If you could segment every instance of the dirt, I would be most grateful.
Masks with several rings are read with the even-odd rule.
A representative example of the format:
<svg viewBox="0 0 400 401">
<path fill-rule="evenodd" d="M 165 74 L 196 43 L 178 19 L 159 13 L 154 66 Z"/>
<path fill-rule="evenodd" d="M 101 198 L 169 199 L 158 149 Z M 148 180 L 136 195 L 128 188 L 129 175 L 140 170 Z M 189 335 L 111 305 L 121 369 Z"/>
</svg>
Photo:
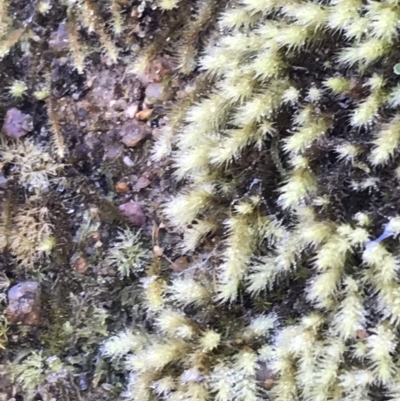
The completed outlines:
<svg viewBox="0 0 400 401">
<path fill-rule="evenodd" d="M 0 64 L 2 87 L 7 88 L 15 78 L 24 81 L 30 89 L 20 98 L 11 98 L 4 88 L 0 97 L 0 120 L 6 122 L 3 131 L 9 136 L 35 142 L 46 148 L 52 147 L 57 129 L 65 148 L 59 173 L 63 178 L 58 185 L 51 185 L 50 191 L 32 200 L 32 194 L 26 192 L 13 174 L 14 165 L 6 165 L 1 172 L 0 191 L 1 211 L 12 216 L 18 215 L 26 204 L 34 202 L 38 208 L 47 208 L 56 243 L 51 259 L 46 257 L 29 269 L 17 265 L 9 252 L 0 253 L 0 271 L 5 273 L 11 287 L 29 281 L 40 285 L 40 315 L 26 315 L 10 314 L 6 348 L 0 350 L 0 365 L 22 362 L 33 349 L 59 357 L 75 368 L 73 375 L 65 377 L 63 395 L 58 387 L 41 388 L 35 399 L 45 399 L 46 391 L 58 399 L 114 399 L 121 390 L 121 378 L 106 362 L 95 357 L 100 343 L 111 333 L 136 319 L 139 300 L 134 276 L 120 280 L 115 269 L 105 263 L 104 258 L 120 231 L 127 228 L 140 231 L 144 247 L 151 251 L 156 244 L 164 251 L 153 257 L 169 272 L 171 261 L 182 257 L 179 248 L 180 236 L 165 229 L 162 206 L 175 190 L 169 162 L 157 163 L 152 160 L 153 131 L 164 124 L 166 95 L 150 91 L 150 95 L 162 96 L 161 100 L 152 98 L 145 101 L 146 87 L 156 81 L 159 85 L 171 76 L 167 61 L 160 57 L 146 77 L 128 74 L 133 59 L 122 51 L 118 64 L 111 65 L 108 58 L 96 51 L 87 59 L 84 73 L 80 75 L 72 65 L 67 46 L 65 16 L 59 7 L 52 7 L 50 14 L 38 17 L 33 28 L 39 37 L 33 45 L 32 55 L 25 55 L 17 46 Z M 156 23 L 157 16 L 135 15 L 130 4 L 124 15 L 138 22 L 139 41 L 157 31 L 162 23 L 162 18 Z M 24 399 L 29 395 L 19 392 L 18 386 L 0 385 L 0 399 Z M 24 18 L 32 12 L 29 2 L 20 2 L 15 8 L 15 15 Z M 50 96 L 43 100 L 35 98 L 32 93 L 50 84 Z M 71 324 L 75 331 L 69 338 L 65 334 L 65 324 Z M 169 99 L 180 87 L 176 86 L 167 90 Z M 95 316 L 102 311 L 108 315 L 105 322 Z M 33 122 L 33 127 L 24 125 L 27 115 Z M 8 302 L 4 298 L 0 310 L 4 312 Z M 86 43 L 99 45 L 89 35 Z M 12 138 L 0 146 L 10 146 Z M 49 106 L 53 112 L 49 120 Z"/>
</svg>

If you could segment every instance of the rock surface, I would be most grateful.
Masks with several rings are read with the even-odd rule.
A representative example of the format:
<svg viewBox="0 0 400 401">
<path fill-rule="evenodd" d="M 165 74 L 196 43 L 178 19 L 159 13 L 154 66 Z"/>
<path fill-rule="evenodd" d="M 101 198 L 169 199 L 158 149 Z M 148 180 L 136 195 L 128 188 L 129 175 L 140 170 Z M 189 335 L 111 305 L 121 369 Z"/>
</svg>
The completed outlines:
<svg viewBox="0 0 400 401">
<path fill-rule="evenodd" d="M 27 114 L 22 113 L 18 108 L 12 108 L 7 111 L 2 129 L 5 134 L 10 137 L 15 138 L 20 138 L 26 135 L 33 130 L 33 121 L 31 116 Z"/>
<path fill-rule="evenodd" d="M 145 123 L 140 122 L 137 121 L 127 122 L 121 126 L 121 135 L 122 137 L 121 142 L 125 144 L 128 147 L 134 147 L 140 142 L 151 134 L 151 133 Z"/>
<path fill-rule="evenodd" d="M 35 326 L 39 325 L 40 319 L 41 295 L 39 284 L 33 281 L 27 281 L 16 284 L 8 290 L 8 297 L 7 318 L 10 324 L 15 324 L 30 325 Z"/>
</svg>

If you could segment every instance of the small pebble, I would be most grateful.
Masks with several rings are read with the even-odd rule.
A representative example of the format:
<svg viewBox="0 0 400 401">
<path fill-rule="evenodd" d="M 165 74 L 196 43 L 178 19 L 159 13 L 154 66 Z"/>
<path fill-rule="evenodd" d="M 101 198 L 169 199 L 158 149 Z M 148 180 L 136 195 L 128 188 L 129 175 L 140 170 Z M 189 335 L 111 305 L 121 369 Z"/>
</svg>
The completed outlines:
<svg viewBox="0 0 400 401">
<path fill-rule="evenodd" d="M 41 291 L 38 282 L 32 281 L 25 281 L 17 284 L 10 288 L 8 292 L 8 297 L 7 318 L 10 324 L 15 324 L 29 325 L 36 326 L 40 324 Z"/>
<path fill-rule="evenodd" d="M 153 109 L 145 109 L 147 110 L 143 110 L 139 111 L 136 115 L 136 118 L 139 120 L 144 121 L 148 120 L 151 116 L 153 112 Z"/>
<path fill-rule="evenodd" d="M 80 274 L 85 274 L 88 268 L 86 260 L 84 257 L 78 257 L 75 262 L 75 271 Z"/>
<path fill-rule="evenodd" d="M 133 119 L 135 116 L 138 110 L 138 106 L 136 104 L 132 104 L 134 105 L 131 105 L 126 109 L 124 113 L 127 118 Z"/>
<path fill-rule="evenodd" d="M 4 133 L 10 137 L 15 138 L 20 138 L 26 135 L 33 130 L 33 120 L 31 116 L 27 114 L 22 113 L 19 109 L 12 108 L 7 111 L 2 129 Z"/>
<path fill-rule="evenodd" d="M 124 164 L 128 167 L 132 167 L 134 166 L 134 162 L 132 160 L 129 156 L 125 156 L 123 159 Z"/>
<path fill-rule="evenodd" d="M 121 137 L 122 135 L 121 142 L 124 143 L 128 147 L 134 147 L 140 142 L 147 137 L 150 133 L 147 126 L 143 123 L 136 121 L 128 121 L 122 125 L 120 131 Z"/>
<path fill-rule="evenodd" d="M 115 186 L 115 192 L 123 194 L 129 192 L 129 186 L 124 182 L 117 182 Z"/>
<path fill-rule="evenodd" d="M 133 225 L 138 226 L 143 226 L 146 222 L 146 217 L 140 204 L 136 202 L 132 201 L 126 203 L 119 206 L 120 211 L 124 214 L 124 215 Z"/>
</svg>

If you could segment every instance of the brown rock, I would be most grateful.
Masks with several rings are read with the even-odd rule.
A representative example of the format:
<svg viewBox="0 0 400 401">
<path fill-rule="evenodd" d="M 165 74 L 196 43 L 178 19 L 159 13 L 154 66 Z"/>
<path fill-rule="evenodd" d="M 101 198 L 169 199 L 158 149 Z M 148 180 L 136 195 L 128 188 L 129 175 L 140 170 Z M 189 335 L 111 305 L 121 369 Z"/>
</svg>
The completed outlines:
<svg viewBox="0 0 400 401">
<path fill-rule="evenodd" d="M 138 121 L 128 121 L 121 126 L 121 133 L 120 131 L 122 137 L 121 141 L 128 147 L 134 147 L 141 141 L 146 138 L 150 134 L 149 129 L 146 124 Z"/>
<path fill-rule="evenodd" d="M 124 215 L 133 225 L 138 226 L 142 226 L 144 225 L 146 221 L 146 217 L 144 213 L 142 208 L 139 203 L 132 201 L 126 203 L 119 206 L 119 208 Z"/>
<path fill-rule="evenodd" d="M 136 114 L 136 118 L 139 120 L 144 121 L 148 120 L 151 116 L 153 112 L 153 109 L 145 109 L 140 111 Z"/>
<path fill-rule="evenodd" d="M 172 270 L 173 270 L 176 272 L 182 272 L 188 268 L 189 266 L 189 261 L 187 257 L 186 256 L 182 256 L 175 260 L 171 266 Z"/>
<path fill-rule="evenodd" d="M 123 194 L 129 192 L 129 186 L 124 182 L 117 182 L 115 186 L 115 189 L 117 193 L 121 193 Z"/>
<path fill-rule="evenodd" d="M 75 262 L 75 271 L 80 274 L 85 274 L 88 268 L 86 260 L 84 257 L 81 256 L 77 258 Z"/>
<path fill-rule="evenodd" d="M 20 138 L 26 135 L 33 130 L 33 120 L 31 116 L 23 113 L 18 109 L 12 108 L 7 111 L 2 129 L 4 133 L 10 137 L 15 138 Z"/>
<path fill-rule="evenodd" d="M 40 297 L 41 291 L 38 283 L 33 281 L 25 281 L 27 282 L 22 282 L 10 288 L 8 292 L 7 320 L 12 324 L 17 324 L 37 326 L 40 321 L 40 313 L 41 299 Z"/>
</svg>

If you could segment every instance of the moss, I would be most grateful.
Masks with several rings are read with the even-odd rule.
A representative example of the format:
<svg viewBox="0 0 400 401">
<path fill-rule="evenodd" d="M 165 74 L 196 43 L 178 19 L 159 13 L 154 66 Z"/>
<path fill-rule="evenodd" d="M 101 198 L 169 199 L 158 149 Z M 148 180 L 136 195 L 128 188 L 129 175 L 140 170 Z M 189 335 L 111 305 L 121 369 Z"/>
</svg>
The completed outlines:
<svg viewBox="0 0 400 401">
<path fill-rule="evenodd" d="M 139 74 L 141 81 L 163 79 L 160 71 L 151 79 L 155 64 L 168 70 L 164 83 L 189 84 L 184 97 L 168 106 L 170 116 L 153 151 L 153 162 L 166 157 L 173 167 L 178 193 L 166 201 L 162 212 L 175 232 L 183 236 L 165 253 L 158 243 L 159 225 L 152 232 L 153 261 L 150 257 L 149 239 L 142 241 L 139 234 L 125 229 L 125 222 L 114 203 L 122 199 L 108 193 L 117 174 L 126 170 L 120 162 L 104 162 L 95 179 L 98 185 L 102 173 L 108 180 L 101 192 L 89 184 L 82 173 L 88 165 L 69 155 L 74 146 L 65 126 L 61 125 L 56 110 L 58 86 L 46 85 L 49 94 L 36 95 L 35 104 L 46 98 L 46 114 L 54 142 L 43 148 L 39 139 L 7 144 L 1 152 L 1 167 L 13 181 L 8 199 L 16 199 L 15 205 L 3 205 L 0 229 L 0 248 L 8 259 L 23 266 L 19 276 L 39 274 L 44 283 L 60 280 L 75 283 L 70 295 L 49 310 L 49 326 L 39 334 L 46 351 L 30 355 L 16 370 L 16 384 L 30 392 L 47 386 L 52 369 L 47 358 L 54 353 L 77 375 L 85 370 L 96 377 L 94 383 L 118 397 L 120 379 L 124 384 L 124 397 L 133 400 L 251 400 L 266 397 L 275 401 L 383 399 L 399 398 L 398 328 L 400 321 L 397 242 L 398 226 L 399 105 L 400 91 L 393 68 L 398 59 L 396 49 L 400 8 L 396 1 L 364 3 L 358 0 L 287 2 L 276 0 L 244 0 L 233 2 L 207 0 L 143 2 L 134 6 L 121 1 L 95 2 L 84 0 L 65 2 L 64 7 L 47 8 L 42 1 L 34 12 L 35 24 L 12 24 L 7 14 L 0 15 L 0 45 L 4 57 L 14 57 L 13 48 L 33 46 L 39 55 L 43 43 L 29 44 L 38 24 L 51 24 L 50 19 L 67 21 L 69 67 L 83 81 L 90 61 L 97 55 L 111 69 L 121 62 L 128 72 Z M 79 210 L 73 223 L 63 230 L 53 229 L 58 205 L 48 205 L 47 212 L 39 199 L 51 197 L 65 178 L 70 184 L 64 210 Z M 31 89 L 39 86 L 27 81 L 27 93 L 17 86 L 12 99 L 2 100 L 3 107 L 11 101 L 23 106 Z M 182 249 L 192 257 L 191 265 L 178 271 L 169 254 L 176 256 Z M 152 11 L 157 16 L 150 39 L 140 33 Z M 270 368 L 267 387 L 258 377 L 264 363 Z M 88 265 L 87 272 L 76 268 L 76 254 Z M 169 59 L 165 65 L 153 62 L 159 55 Z M 153 124 L 166 109 L 157 107 Z M 65 255 L 56 256 L 64 241 Z M 65 157 L 76 167 L 64 166 Z"/>
<path fill-rule="evenodd" d="M 64 329 L 64 324 L 69 320 L 71 311 L 69 309 L 65 304 L 65 300 L 58 301 L 58 304 L 53 301 L 55 300 L 47 299 L 47 306 L 45 309 L 47 313 L 46 322 L 46 326 L 40 333 L 40 340 L 44 347 L 50 355 L 60 356 L 65 350 L 68 342 L 67 335 Z"/>
</svg>

